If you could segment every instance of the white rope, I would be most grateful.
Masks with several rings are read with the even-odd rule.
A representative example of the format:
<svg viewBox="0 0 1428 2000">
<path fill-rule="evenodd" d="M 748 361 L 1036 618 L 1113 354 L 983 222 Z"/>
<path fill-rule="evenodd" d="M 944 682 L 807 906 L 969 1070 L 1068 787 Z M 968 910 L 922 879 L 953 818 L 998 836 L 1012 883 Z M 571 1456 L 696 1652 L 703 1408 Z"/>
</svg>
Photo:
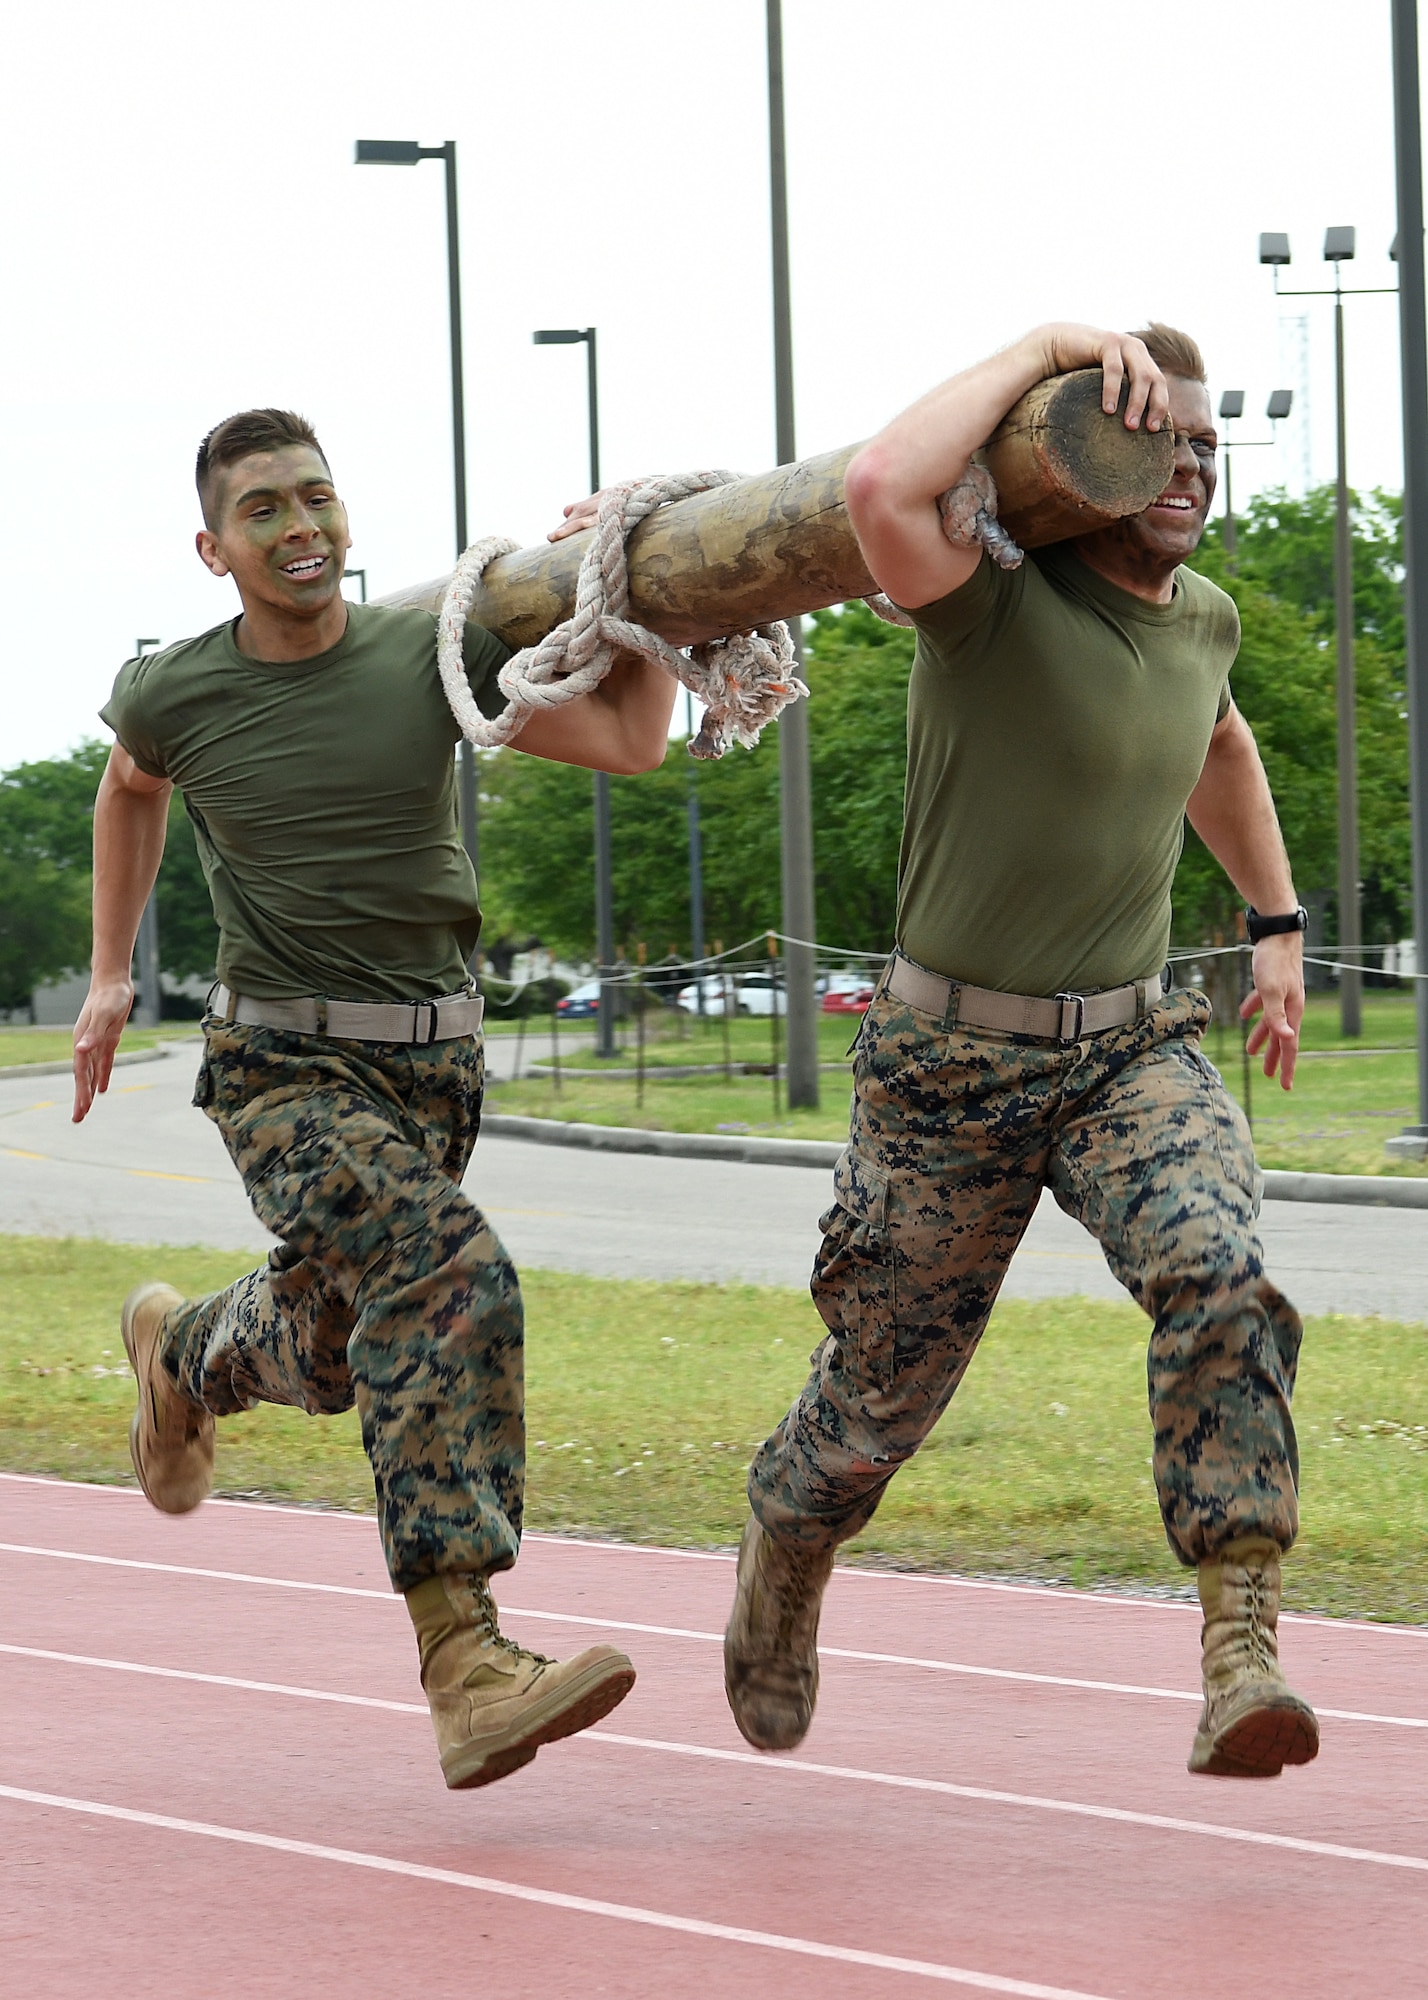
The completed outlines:
<svg viewBox="0 0 1428 2000">
<path fill-rule="evenodd" d="M 986 467 L 974 461 L 958 483 L 939 496 L 938 506 L 945 538 L 955 546 L 971 547 L 980 543 L 999 566 L 1008 569 L 1020 566 L 1025 554 L 1002 526 L 997 516 L 998 495 L 993 477 Z M 909 628 L 914 619 L 879 591 L 863 600 L 876 616 L 887 622 Z"/>
<path fill-rule="evenodd" d="M 445 594 L 438 622 L 438 667 L 450 707 L 465 737 L 486 749 L 508 743 L 533 712 L 560 707 L 595 690 L 621 654 L 634 654 L 662 665 L 705 706 L 703 724 L 688 750 L 698 758 L 719 758 L 733 741 L 753 749 L 764 726 L 808 688 L 794 673 L 794 647 L 786 624 L 767 624 L 682 651 L 630 619 L 626 540 L 634 528 L 659 506 L 730 482 L 736 476 L 726 471 L 707 471 L 677 476 L 657 476 L 604 489 L 596 523 L 580 566 L 573 615 L 534 646 L 511 657 L 496 675 L 507 705 L 498 717 L 488 720 L 478 708 L 464 674 L 463 630 L 485 567 L 498 556 L 513 552 L 516 544 L 495 536 L 475 543 L 461 557 Z"/>
</svg>

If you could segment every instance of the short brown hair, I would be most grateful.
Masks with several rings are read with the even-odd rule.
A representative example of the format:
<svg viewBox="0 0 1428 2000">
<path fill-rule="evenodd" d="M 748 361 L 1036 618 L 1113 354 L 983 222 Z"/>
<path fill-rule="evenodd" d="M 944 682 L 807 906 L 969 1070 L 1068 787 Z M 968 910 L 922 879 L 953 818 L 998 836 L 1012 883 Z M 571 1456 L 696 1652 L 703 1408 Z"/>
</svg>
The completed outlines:
<svg viewBox="0 0 1428 2000">
<path fill-rule="evenodd" d="M 239 412 L 224 420 L 206 435 L 199 446 L 196 465 L 196 482 L 205 522 L 211 529 L 214 525 L 211 504 L 220 471 L 248 456 L 296 444 L 311 446 L 330 473 L 327 458 L 309 421 L 297 413 L 274 408 L 261 408 Z"/>
<path fill-rule="evenodd" d="M 1189 334 L 1161 322 L 1152 321 L 1142 328 L 1135 330 L 1131 337 L 1142 340 L 1151 358 L 1164 373 L 1203 383 L 1208 379 L 1206 367 L 1199 345 Z"/>
</svg>

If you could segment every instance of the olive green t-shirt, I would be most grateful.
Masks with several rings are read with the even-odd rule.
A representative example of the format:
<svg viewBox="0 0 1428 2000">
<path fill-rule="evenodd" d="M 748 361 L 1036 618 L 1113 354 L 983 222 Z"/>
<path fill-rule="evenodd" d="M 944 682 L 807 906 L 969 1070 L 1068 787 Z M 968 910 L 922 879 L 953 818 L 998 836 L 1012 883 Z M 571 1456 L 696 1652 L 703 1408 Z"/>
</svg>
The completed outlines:
<svg viewBox="0 0 1428 2000">
<path fill-rule="evenodd" d="M 985 988 L 1034 995 L 1094 990 L 1152 976 L 1165 962 L 1170 937 L 1172 883 L 1182 844 L 1186 802 L 1200 775 L 1214 725 L 1229 709 L 1228 675 L 1240 642 L 1234 601 L 1198 573 L 1177 569 L 1171 603 L 1151 604 L 1102 579 L 1063 544 L 1033 553 L 1017 570 L 1003 571 L 986 558 L 965 586 L 912 614 L 918 639 L 910 686 L 905 822 L 900 862 L 897 937 L 904 954 L 930 969 Z"/>
<path fill-rule="evenodd" d="M 277 665 L 249 659 L 235 645 L 235 621 L 123 667 L 102 717 L 143 771 L 174 782 L 183 793 L 221 932 L 217 975 L 235 992 L 262 998 L 303 996 L 404 1002 L 460 989 L 481 924 L 475 877 L 459 836 L 454 745 L 460 737 L 437 673 L 434 615 L 421 610 L 351 605 L 343 639 L 313 659 Z M 464 650 L 469 681 L 483 709 L 494 714 L 504 702 L 494 678 L 508 651 L 494 636 L 468 623 Z"/>
</svg>

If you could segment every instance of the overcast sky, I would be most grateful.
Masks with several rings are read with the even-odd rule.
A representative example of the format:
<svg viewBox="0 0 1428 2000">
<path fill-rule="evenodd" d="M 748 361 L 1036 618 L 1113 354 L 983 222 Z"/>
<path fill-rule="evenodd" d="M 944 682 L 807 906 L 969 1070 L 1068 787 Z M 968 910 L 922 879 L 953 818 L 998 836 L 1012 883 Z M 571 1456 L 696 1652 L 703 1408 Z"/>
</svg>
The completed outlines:
<svg viewBox="0 0 1428 2000">
<path fill-rule="evenodd" d="M 374 595 L 449 567 L 453 532 L 442 168 L 354 167 L 357 136 L 459 143 L 471 529 L 535 541 L 585 485 L 584 350 L 532 347 L 536 326 L 598 325 L 604 476 L 717 465 L 753 472 L 773 462 L 764 0 L 353 0 L 314 12 L 263 0 L 213 9 L 174 0 L 53 0 L 10 16 L 0 88 L 3 484 L 0 766 L 59 753 L 101 728 L 94 714 L 138 636 L 174 640 L 233 615 L 237 599 L 198 564 L 191 468 L 198 437 L 237 407 L 279 403 L 307 413 L 327 449 Z M 1332 308 L 1321 299 L 1278 303 L 1255 254 L 1260 229 L 1288 229 L 1296 257 L 1285 282 L 1320 285 L 1325 225 L 1358 225 L 1357 285 L 1390 285 L 1394 215 L 1388 0 L 1197 0 L 1196 6 L 1053 0 L 784 0 L 798 444 L 810 454 L 864 436 L 925 387 L 1043 318 L 1074 317 L 1127 327 L 1153 315 L 1193 329 L 1208 357 L 1212 389 L 1245 388 L 1251 438 L 1272 387 L 1293 387 L 1300 407 L 1278 447 L 1239 455 L 1234 489 L 1333 476 Z M 1366 296 L 1348 308 L 1349 473 L 1362 486 L 1401 483 L 1395 301 Z M 1293 316 L 1308 313 L 1302 358 Z"/>
</svg>

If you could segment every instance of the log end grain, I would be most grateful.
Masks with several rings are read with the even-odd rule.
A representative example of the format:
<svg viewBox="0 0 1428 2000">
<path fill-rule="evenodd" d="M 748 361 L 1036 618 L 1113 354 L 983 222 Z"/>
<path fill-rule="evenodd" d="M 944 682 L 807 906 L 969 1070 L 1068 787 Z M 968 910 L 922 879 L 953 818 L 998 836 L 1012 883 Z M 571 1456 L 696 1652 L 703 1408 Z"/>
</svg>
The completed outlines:
<svg viewBox="0 0 1428 2000">
<path fill-rule="evenodd" d="M 1001 524 L 1025 547 L 1036 547 L 1096 530 L 1147 507 L 1170 481 L 1174 460 L 1174 432 L 1127 431 L 1123 419 L 1127 388 L 1123 385 L 1119 412 L 1110 416 L 1101 408 L 1101 370 L 1088 368 L 1039 382 L 1012 408 L 981 454 L 997 484 Z"/>
</svg>

